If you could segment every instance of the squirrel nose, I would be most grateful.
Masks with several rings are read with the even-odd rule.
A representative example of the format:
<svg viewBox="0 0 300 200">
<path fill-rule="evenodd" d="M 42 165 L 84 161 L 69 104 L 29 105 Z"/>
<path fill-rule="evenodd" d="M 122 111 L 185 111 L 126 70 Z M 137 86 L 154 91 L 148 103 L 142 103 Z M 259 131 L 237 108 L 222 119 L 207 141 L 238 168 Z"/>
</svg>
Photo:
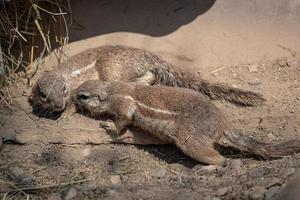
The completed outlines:
<svg viewBox="0 0 300 200">
<path fill-rule="evenodd" d="M 60 111 L 63 110 L 65 108 L 65 104 L 62 100 L 61 102 L 57 102 L 53 103 L 55 105 L 52 105 L 56 108 L 54 109 Z"/>
</svg>

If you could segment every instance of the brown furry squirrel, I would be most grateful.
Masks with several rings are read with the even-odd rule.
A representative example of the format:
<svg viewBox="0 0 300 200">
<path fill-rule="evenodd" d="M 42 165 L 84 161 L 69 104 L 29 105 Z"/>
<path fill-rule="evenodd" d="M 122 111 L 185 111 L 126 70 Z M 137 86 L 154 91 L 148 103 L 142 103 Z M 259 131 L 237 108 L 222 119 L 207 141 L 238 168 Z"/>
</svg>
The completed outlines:
<svg viewBox="0 0 300 200">
<path fill-rule="evenodd" d="M 74 94 L 73 100 L 78 109 L 82 111 L 86 111 L 93 116 L 99 116 L 107 114 L 111 115 L 114 119 L 114 127 L 109 122 L 101 121 L 101 126 L 110 132 L 120 135 L 128 128 L 133 127 L 140 129 L 143 133 L 147 133 L 167 143 L 173 143 L 178 147 L 186 154 L 202 163 L 218 165 L 224 165 L 226 160 L 219 152 L 219 147 L 232 147 L 244 152 L 248 152 L 264 159 L 288 155 L 296 152 L 300 152 L 300 140 L 294 140 L 285 142 L 278 144 L 269 144 L 260 142 L 253 138 L 245 135 L 241 135 L 238 131 L 229 125 L 221 111 L 201 94 L 192 90 L 162 86 L 149 86 L 131 83 L 119 82 L 107 82 L 91 80 L 84 83 L 77 88 Z"/>
<path fill-rule="evenodd" d="M 161 58 L 150 52 L 135 48 L 123 46 L 103 46 L 85 51 L 74 56 L 57 66 L 54 70 L 44 72 L 33 87 L 30 101 L 33 107 L 52 112 L 56 111 L 60 112 L 64 110 L 69 102 L 71 92 L 79 85 L 85 81 L 93 79 L 99 79 L 103 81 L 113 81 L 136 82 L 148 85 L 153 85 L 157 84 L 162 85 L 187 88 L 195 90 L 208 96 L 212 99 L 218 99 L 223 100 L 240 105 L 249 106 L 261 105 L 265 100 L 262 95 L 252 92 L 226 86 L 227 85 L 211 83 L 204 80 L 199 76 L 183 70 L 165 61 Z"/>
</svg>

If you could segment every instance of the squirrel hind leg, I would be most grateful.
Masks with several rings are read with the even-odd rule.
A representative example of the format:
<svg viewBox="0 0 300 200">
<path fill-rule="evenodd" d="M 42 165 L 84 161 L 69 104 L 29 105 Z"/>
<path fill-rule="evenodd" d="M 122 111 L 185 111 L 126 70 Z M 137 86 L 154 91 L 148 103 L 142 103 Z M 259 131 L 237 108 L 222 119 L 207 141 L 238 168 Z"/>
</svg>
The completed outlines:
<svg viewBox="0 0 300 200">
<path fill-rule="evenodd" d="M 213 165 L 225 166 L 226 164 L 226 158 L 223 157 L 214 147 L 213 143 L 208 142 L 208 141 L 204 143 L 202 141 L 200 144 L 195 143 L 196 140 L 189 140 L 192 142 L 184 141 L 186 142 L 181 142 L 176 144 L 185 154 L 202 163 Z"/>
<path fill-rule="evenodd" d="M 156 79 L 156 77 L 152 72 L 148 71 L 142 76 L 140 77 L 135 81 L 138 83 L 146 85 L 153 85 L 155 83 Z"/>
</svg>

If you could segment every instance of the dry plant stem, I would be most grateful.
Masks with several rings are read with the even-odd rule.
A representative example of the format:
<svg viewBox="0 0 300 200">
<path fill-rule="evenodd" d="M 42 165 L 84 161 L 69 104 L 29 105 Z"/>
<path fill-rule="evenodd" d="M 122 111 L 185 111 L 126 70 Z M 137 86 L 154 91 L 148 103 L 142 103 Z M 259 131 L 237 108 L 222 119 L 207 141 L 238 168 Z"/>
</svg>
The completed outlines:
<svg viewBox="0 0 300 200">
<path fill-rule="evenodd" d="M 65 15 L 68 13 L 63 13 L 60 8 L 59 8 L 61 12 L 59 13 L 54 13 L 42 8 L 39 6 L 35 4 L 33 4 L 34 9 L 38 9 L 37 8 L 52 15 Z"/>
<path fill-rule="evenodd" d="M 54 163 L 54 162 L 55 161 L 51 162 L 50 163 L 35 170 L 30 173 L 32 174 L 36 173 L 48 167 Z"/>
<path fill-rule="evenodd" d="M 34 21 L 40 33 L 40 35 L 41 35 L 45 45 L 47 49 L 48 53 L 50 53 L 50 49 L 45 36 L 37 19 L 34 20 Z"/>
<path fill-rule="evenodd" d="M 9 102 L 12 102 L 12 98 L 9 91 L 7 87 L 5 85 L 5 88 L 9 98 Z"/>
<path fill-rule="evenodd" d="M 70 2 L 52 0 L 40 1 L 8 1 L 4 3 L 4 0 L 1 0 L 2 4 L 0 6 L 0 23 L 1 31 L 0 29 L 2 47 L 4 61 L 4 68 L 6 69 L 5 76 L 8 84 L 13 83 L 17 80 L 18 76 L 16 76 L 17 71 L 24 69 L 27 80 L 30 86 L 30 80 L 35 74 L 41 59 L 45 54 L 45 52 L 50 53 L 52 44 L 51 41 L 56 38 L 61 38 L 58 42 L 59 45 L 65 45 L 68 41 L 68 29 L 69 13 L 71 13 Z M 39 56 L 35 56 L 36 41 L 39 41 L 40 37 L 44 44 L 43 52 Z M 24 52 L 23 45 L 25 43 L 31 47 L 28 52 Z M 28 62 L 24 60 L 24 53 L 29 57 L 25 56 L 28 60 Z M 43 28 L 43 24 L 49 24 L 49 26 Z M 50 6 L 50 9 L 44 9 Z M 56 31 L 62 29 L 62 32 Z M 35 71 L 32 73 L 28 71 Z"/>
<path fill-rule="evenodd" d="M 51 188 L 66 186 L 76 184 L 85 182 L 90 181 L 92 181 L 92 179 L 83 179 L 81 180 L 75 181 L 71 181 L 69 182 L 56 184 L 46 185 L 39 186 L 29 187 L 19 188 L 15 190 L 11 190 L 14 191 L 21 191 L 25 192 L 23 191 L 37 190 Z"/>
<path fill-rule="evenodd" d="M 10 103 L 2 95 L 0 95 L 0 103 L 3 102 L 6 106 L 11 109 L 12 107 L 10 106 Z M 0 104 L 1 105 L 1 104 Z"/>
</svg>

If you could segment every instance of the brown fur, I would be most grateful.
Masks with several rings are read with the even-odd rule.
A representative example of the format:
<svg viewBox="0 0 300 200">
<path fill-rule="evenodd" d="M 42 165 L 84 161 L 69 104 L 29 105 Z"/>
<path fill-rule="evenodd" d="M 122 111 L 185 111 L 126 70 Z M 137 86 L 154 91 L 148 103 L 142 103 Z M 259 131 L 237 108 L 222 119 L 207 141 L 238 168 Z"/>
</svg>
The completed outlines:
<svg viewBox="0 0 300 200">
<path fill-rule="evenodd" d="M 77 106 L 80 109 L 89 111 L 92 115 L 97 115 L 109 114 L 115 116 L 115 127 L 108 130 L 121 135 L 128 127 L 133 126 L 166 142 L 175 144 L 185 153 L 191 157 L 201 162 L 209 164 L 224 165 L 225 159 L 218 151 L 218 146 L 233 147 L 242 151 L 249 152 L 265 159 L 273 157 L 279 157 L 300 151 L 300 140 L 289 141 L 279 144 L 268 144 L 260 142 L 253 138 L 240 134 L 229 125 L 221 111 L 200 94 L 191 90 L 161 86 L 147 86 L 130 83 L 112 82 L 105 82 L 92 80 L 84 83 L 77 88 L 74 97 L 74 102 Z M 105 121 L 100 124 L 105 127 Z"/>
<path fill-rule="evenodd" d="M 71 91 L 84 81 L 98 78 L 104 81 L 112 81 L 137 82 L 150 85 L 155 84 L 187 88 L 195 90 L 207 95 L 211 98 L 225 100 L 236 104 L 248 106 L 254 106 L 262 104 L 265 100 L 260 94 L 229 87 L 221 84 L 213 84 L 201 79 L 199 76 L 183 70 L 168 63 L 154 54 L 144 50 L 122 46 L 104 46 L 93 49 L 87 50 L 72 57 L 66 61 L 58 65 L 57 68 L 49 72 L 45 72 L 39 79 L 33 89 L 31 97 L 31 102 L 36 106 L 51 108 L 55 111 L 62 111 L 68 103 Z M 40 96 L 47 96 L 46 99 Z M 64 87 L 68 91 L 63 91 Z M 90 65 L 93 67 L 86 68 Z M 55 89 L 53 91 L 53 83 Z"/>
</svg>

